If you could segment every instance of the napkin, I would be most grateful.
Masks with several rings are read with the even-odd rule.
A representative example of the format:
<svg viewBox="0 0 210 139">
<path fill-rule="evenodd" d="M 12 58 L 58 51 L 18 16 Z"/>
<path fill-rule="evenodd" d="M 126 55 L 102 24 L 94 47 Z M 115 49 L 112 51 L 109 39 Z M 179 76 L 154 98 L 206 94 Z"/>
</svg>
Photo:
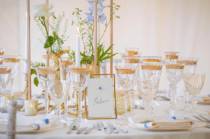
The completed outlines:
<svg viewBox="0 0 210 139">
<path fill-rule="evenodd" d="M 192 127 L 192 121 L 188 120 L 166 120 L 164 121 L 157 121 L 146 123 L 144 125 L 145 128 L 155 130 L 162 130 L 171 131 L 186 130 L 190 130 Z"/>
<path fill-rule="evenodd" d="M 210 97 L 208 96 L 204 97 L 203 97 L 201 101 L 198 102 L 198 104 L 209 105 L 210 105 Z"/>
</svg>

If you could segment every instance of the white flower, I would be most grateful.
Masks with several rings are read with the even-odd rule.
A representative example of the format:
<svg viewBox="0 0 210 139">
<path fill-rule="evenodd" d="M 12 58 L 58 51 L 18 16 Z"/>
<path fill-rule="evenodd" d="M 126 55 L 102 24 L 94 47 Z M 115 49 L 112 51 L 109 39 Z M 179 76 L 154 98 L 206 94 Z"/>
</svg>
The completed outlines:
<svg viewBox="0 0 210 139">
<path fill-rule="evenodd" d="M 54 12 L 52 12 L 53 7 L 48 5 L 49 4 L 46 3 L 38 5 L 34 8 L 37 10 L 35 16 L 38 17 L 42 16 L 47 17 L 54 16 Z"/>
</svg>

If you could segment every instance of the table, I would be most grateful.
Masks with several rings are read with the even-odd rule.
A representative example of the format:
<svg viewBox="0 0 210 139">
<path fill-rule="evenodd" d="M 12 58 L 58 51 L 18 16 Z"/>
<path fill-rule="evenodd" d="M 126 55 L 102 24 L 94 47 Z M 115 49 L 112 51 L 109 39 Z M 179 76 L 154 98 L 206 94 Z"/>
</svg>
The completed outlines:
<svg viewBox="0 0 210 139">
<path fill-rule="evenodd" d="M 67 134 L 67 129 L 63 128 L 59 128 L 48 132 L 35 134 L 19 134 L 17 135 L 17 139 L 119 139 L 117 138 L 124 139 L 209 139 L 210 137 L 210 129 L 206 128 L 199 128 L 193 129 L 190 131 L 170 132 L 156 132 L 146 131 L 141 129 L 133 128 L 127 128 L 129 129 L 129 133 L 127 134 L 105 134 L 104 132 L 100 132 L 96 130 L 92 131 L 91 134 L 85 135 L 78 135 L 74 133 L 70 134 Z M 201 105 L 197 107 L 199 108 L 198 109 L 204 112 L 210 111 L 209 110 L 210 107 L 207 105 Z M 6 136 L 2 134 L 0 134 L 0 139 L 6 139 Z M 26 121 L 23 119 L 19 121 Z"/>
</svg>

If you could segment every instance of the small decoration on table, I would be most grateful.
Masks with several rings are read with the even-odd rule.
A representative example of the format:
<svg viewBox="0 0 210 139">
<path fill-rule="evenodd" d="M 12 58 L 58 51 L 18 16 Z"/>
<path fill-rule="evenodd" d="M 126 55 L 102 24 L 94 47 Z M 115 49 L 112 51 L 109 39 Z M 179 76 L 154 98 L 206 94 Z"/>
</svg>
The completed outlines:
<svg viewBox="0 0 210 139">
<path fill-rule="evenodd" d="M 87 98 L 86 102 L 87 112 L 87 118 L 90 119 L 113 119 L 117 118 L 116 103 L 115 81 L 115 79 L 114 75 L 92 75 L 92 78 L 88 79 L 87 86 Z"/>
</svg>

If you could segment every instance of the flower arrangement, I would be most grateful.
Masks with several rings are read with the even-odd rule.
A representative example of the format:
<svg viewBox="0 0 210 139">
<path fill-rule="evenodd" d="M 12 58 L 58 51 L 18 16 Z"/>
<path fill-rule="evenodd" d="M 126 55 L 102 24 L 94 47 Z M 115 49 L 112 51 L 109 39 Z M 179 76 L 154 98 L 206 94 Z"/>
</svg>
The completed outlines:
<svg viewBox="0 0 210 139">
<path fill-rule="evenodd" d="M 41 31 L 44 37 L 44 43 L 43 48 L 48 49 L 50 53 L 51 54 L 56 56 L 59 57 L 65 52 L 62 48 L 62 46 L 67 38 L 66 35 L 67 30 L 67 26 L 68 24 L 66 20 L 64 23 L 64 14 L 56 16 L 54 12 L 52 11 L 53 9 L 52 5 L 50 8 L 47 4 L 43 4 L 38 6 L 37 7 L 37 12 L 35 16 L 35 20 Z M 61 26 L 64 26 L 64 29 L 61 33 Z"/>
<path fill-rule="evenodd" d="M 80 36 L 84 47 L 84 50 L 80 53 L 81 57 L 81 64 L 93 64 L 94 59 L 93 42 L 93 19 L 94 21 L 93 12 L 94 0 L 88 0 L 88 12 L 83 12 L 81 9 L 77 8 L 76 8 L 72 14 L 75 18 L 72 24 L 75 25 Z M 110 8 L 110 5 L 105 5 L 105 1 L 103 0 L 97 0 L 98 14 L 98 22 L 103 31 L 102 30 L 102 34 L 99 34 L 99 37 L 97 45 L 97 53 L 98 57 L 97 61 L 97 65 L 99 65 L 106 60 L 116 55 L 116 53 L 112 54 L 111 51 L 112 47 L 110 46 L 106 47 L 103 39 L 107 30 L 110 25 L 111 21 L 111 19 L 106 17 L 105 12 L 106 8 Z M 117 2 L 114 2 L 113 7 L 113 17 L 120 18 L 118 17 L 120 16 L 116 15 L 116 11 L 119 10 L 120 6 L 115 3 Z"/>
</svg>

